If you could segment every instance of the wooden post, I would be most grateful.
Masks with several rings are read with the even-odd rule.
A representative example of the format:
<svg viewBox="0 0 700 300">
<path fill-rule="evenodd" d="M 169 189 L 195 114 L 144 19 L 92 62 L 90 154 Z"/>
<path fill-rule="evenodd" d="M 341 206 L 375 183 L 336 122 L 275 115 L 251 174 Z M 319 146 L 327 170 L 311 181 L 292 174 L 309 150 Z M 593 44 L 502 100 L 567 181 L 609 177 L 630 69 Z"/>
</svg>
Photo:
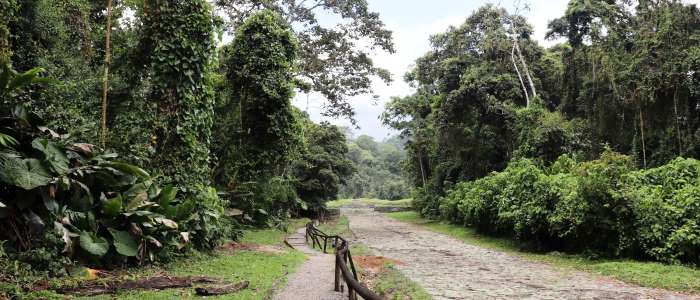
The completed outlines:
<svg viewBox="0 0 700 300">
<path fill-rule="evenodd" d="M 335 280 L 334 291 L 339 292 L 340 292 L 340 270 L 339 266 L 340 264 L 339 259 L 340 259 L 338 255 L 336 253 L 335 260 Z"/>
</svg>

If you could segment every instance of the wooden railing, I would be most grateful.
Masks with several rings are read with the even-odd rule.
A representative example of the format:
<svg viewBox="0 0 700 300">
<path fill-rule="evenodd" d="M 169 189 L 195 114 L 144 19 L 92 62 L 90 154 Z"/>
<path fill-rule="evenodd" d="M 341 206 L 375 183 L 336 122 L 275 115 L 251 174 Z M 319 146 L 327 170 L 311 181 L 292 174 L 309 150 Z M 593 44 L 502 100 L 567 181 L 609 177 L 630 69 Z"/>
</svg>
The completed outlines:
<svg viewBox="0 0 700 300">
<path fill-rule="evenodd" d="M 306 227 L 306 234 L 305 236 L 307 244 L 311 239 L 312 247 L 318 246 L 325 254 L 329 245 L 335 250 L 335 292 L 341 292 L 341 277 L 346 284 L 348 291 L 349 300 L 356 300 L 358 295 L 366 300 L 384 300 L 384 298 L 376 294 L 359 282 L 356 269 L 350 251 L 348 242 L 340 236 L 334 235 L 328 235 L 315 227 L 312 223 L 308 223 Z"/>
</svg>

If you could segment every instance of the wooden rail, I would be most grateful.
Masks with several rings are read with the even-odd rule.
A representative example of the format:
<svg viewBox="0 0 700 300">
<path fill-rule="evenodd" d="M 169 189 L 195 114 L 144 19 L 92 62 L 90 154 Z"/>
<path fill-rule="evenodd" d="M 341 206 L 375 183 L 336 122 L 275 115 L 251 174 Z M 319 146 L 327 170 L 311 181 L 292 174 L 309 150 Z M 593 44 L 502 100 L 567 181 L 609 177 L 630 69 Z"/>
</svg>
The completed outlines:
<svg viewBox="0 0 700 300">
<path fill-rule="evenodd" d="M 341 278 L 347 284 L 349 300 L 356 300 L 358 295 L 366 300 L 384 300 L 386 299 L 376 294 L 363 285 L 359 282 L 356 270 L 349 247 L 349 243 L 341 237 L 336 235 L 328 235 L 316 228 L 311 222 L 306 225 L 306 233 L 305 237 L 307 244 L 311 239 L 312 247 L 318 246 L 325 254 L 329 245 L 335 249 L 335 292 L 341 292 Z"/>
</svg>

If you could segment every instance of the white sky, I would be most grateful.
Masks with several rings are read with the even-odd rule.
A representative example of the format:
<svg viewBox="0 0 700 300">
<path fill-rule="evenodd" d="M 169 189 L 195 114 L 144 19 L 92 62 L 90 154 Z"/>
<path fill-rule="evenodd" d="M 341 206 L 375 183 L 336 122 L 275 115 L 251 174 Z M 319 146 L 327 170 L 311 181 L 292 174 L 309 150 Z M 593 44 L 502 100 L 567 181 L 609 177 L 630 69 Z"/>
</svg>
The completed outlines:
<svg viewBox="0 0 700 300">
<path fill-rule="evenodd" d="M 368 0 L 371 10 L 379 12 L 381 18 L 393 32 L 396 51 L 393 55 L 386 53 L 376 53 L 373 57 L 376 65 L 388 69 L 395 80 L 388 86 L 379 80 L 374 81 L 374 90 L 380 97 L 376 104 L 369 95 L 356 97 L 350 100 L 356 111 L 359 128 L 354 135 L 367 134 L 380 141 L 394 133 L 388 128 L 383 127 L 378 118 L 383 110 L 384 104 L 393 96 L 409 96 L 413 91 L 403 80 L 403 75 L 408 71 L 415 60 L 429 50 L 429 36 L 446 30 L 449 25 L 459 25 L 477 8 L 488 3 L 498 3 L 510 11 L 514 9 L 514 0 L 489 1 L 485 0 L 434 0 L 428 1 L 406 0 Z M 529 0 L 530 11 L 522 12 L 534 27 L 536 39 L 546 46 L 552 45 L 554 42 L 544 40 L 548 22 L 563 15 L 569 0 Z M 337 120 L 321 117 L 323 98 L 316 94 L 298 94 L 293 103 L 301 109 L 306 110 L 308 101 L 308 112 L 315 121 L 325 120 L 337 125 L 348 126 L 348 120 Z M 683 2 L 700 4 L 700 0 L 687 0 Z"/>
</svg>

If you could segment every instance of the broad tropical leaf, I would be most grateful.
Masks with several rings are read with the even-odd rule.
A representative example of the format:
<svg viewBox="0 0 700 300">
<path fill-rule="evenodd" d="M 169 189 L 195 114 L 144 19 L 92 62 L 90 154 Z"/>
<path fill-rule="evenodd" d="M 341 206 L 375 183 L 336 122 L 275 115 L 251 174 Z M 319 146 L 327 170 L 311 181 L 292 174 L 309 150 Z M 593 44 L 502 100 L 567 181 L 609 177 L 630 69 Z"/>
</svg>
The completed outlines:
<svg viewBox="0 0 700 300">
<path fill-rule="evenodd" d="M 142 178 L 142 179 L 146 179 L 150 177 L 150 175 L 144 170 L 143 169 L 133 165 L 125 163 L 117 162 L 108 162 L 104 164 L 104 166 L 113 168 L 127 174 Z"/>
<path fill-rule="evenodd" d="M 69 161 L 67 157 L 64 152 L 57 147 L 54 143 L 48 140 L 42 138 L 38 138 L 32 141 L 32 147 L 40 151 L 44 154 L 46 161 L 51 167 L 54 171 L 60 175 L 65 175 L 69 170 Z"/>
<path fill-rule="evenodd" d="M 111 217 L 115 217 L 119 215 L 119 214 L 122 210 L 123 205 L 122 203 L 122 199 L 121 195 L 110 199 L 106 199 L 102 201 L 102 210 L 104 214 Z"/>
<path fill-rule="evenodd" d="M 38 187 L 46 185 L 51 182 L 52 178 L 48 171 L 44 168 L 39 160 L 33 159 L 23 159 L 19 156 L 11 153 L 0 153 L 0 181 L 22 188 L 26 190 L 30 190 Z"/>
<path fill-rule="evenodd" d="M 128 232 L 109 229 L 109 231 L 114 239 L 113 243 L 115 247 L 117 252 L 122 255 L 129 257 L 135 257 L 138 252 L 138 245 L 136 241 Z"/>
<path fill-rule="evenodd" d="M 107 240 L 101 237 L 96 236 L 95 234 L 83 231 L 80 235 L 80 246 L 86 251 L 91 254 L 101 257 L 107 253 L 109 249 L 109 244 Z"/>
<path fill-rule="evenodd" d="M 13 137 L 9 135 L 2 133 L 0 133 L 0 145 L 4 146 L 5 147 L 10 148 L 16 145 L 18 145 L 18 141 Z"/>
</svg>

